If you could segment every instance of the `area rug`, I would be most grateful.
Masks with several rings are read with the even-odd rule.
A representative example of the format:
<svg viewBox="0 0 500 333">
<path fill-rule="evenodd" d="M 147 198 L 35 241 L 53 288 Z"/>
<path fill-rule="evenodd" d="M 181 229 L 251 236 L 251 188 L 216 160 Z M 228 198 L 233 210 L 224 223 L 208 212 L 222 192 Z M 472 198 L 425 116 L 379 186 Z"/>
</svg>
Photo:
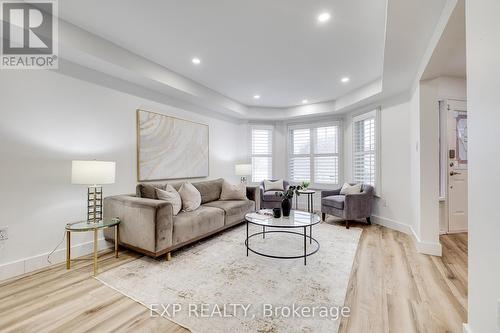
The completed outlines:
<svg viewBox="0 0 500 333">
<path fill-rule="evenodd" d="M 276 259 L 259 256 L 251 252 L 246 257 L 245 237 L 246 227 L 242 225 L 211 238 L 173 253 L 171 262 L 144 257 L 100 274 L 98 280 L 151 309 L 152 316 L 163 316 L 194 332 L 288 332 L 337 332 L 341 317 L 341 310 L 348 316 L 348 310 L 343 307 L 351 269 L 362 230 L 322 223 L 313 227 L 313 235 L 321 245 L 319 251 L 308 257 L 306 266 L 303 259 Z M 303 251 L 303 237 L 298 235 L 268 233 L 264 240 L 260 236 L 250 239 L 250 246 L 258 251 L 278 255 L 300 255 Z M 308 251 L 314 250 L 314 243 L 310 245 L 308 240 Z M 256 232 L 260 230 L 255 226 L 249 229 Z"/>
</svg>

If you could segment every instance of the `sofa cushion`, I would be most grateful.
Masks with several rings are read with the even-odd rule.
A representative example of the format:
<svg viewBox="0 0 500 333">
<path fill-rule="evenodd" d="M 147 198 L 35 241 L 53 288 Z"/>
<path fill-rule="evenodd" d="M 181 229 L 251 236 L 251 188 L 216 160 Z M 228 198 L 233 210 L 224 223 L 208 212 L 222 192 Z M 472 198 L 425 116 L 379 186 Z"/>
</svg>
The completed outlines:
<svg viewBox="0 0 500 333">
<path fill-rule="evenodd" d="M 141 198 L 156 199 L 158 199 L 156 192 L 156 188 L 163 190 L 165 190 L 166 186 L 166 184 L 151 183 L 152 184 L 137 184 L 136 189 L 136 195 Z"/>
<path fill-rule="evenodd" d="M 273 191 L 265 191 L 263 194 L 262 199 L 263 201 L 272 202 L 281 202 L 282 200 L 282 198 L 280 196 L 276 195 L 276 192 L 278 192 L 282 193 L 284 191 L 277 191 L 271 190 Z"/>
<path fill-rule="evenodd" d="M 343 195 L 353 194 L 360 193 L 362 189 L 362 183 L 351 185 L 345 182 L 340 191 L 340 194 Z"/>
<path fill-rule="evenodd" d="M 199 191 L 190 183 L 186 182 L 180 188 L 178 192 L 182 200 L 182 209 L 185 211 L 193 211 L 197 209 L 201 204 L 201 196 Z"/>
<path fill-rule="evenodd" d="M 332 195 L 334 196 L 329 196 L 322 198 L 321 204 L 327 206 L 332 207 L 337 209 L 342 210 L 344 209 L 344 205 L 345 197 L 344 195 Z"/>
<path fill-rule="evenodd" d="M 281 191 L 279 190 L 283 191 L 284 189 L 284 183 L 283 179 L 278 179 L 280 180 L 271 181 L 273 180 L 264 180 L 263 183 L 265 192 L 266 191 L 276 190 Z"/>
<path fill-rule="evenodd" d="M 245 183 L 241 183 L 234 185 L 224 180 L 222 185 L 222 189 L 220 197 L 220 200 L 245 200 L 247 199 L 246 192 L 246 185 Z"/>
<path fill-rule="evenodd" d="M 193 183 L 193 186 L 200 192 L 201 196 L 201 204 L 217 200 L 219 200 L 221 194 L 222 188 L 223 179 L 221 178 L 219 179 L 206 181 Z"/>
<path fill-rule="evenodd" d="M 177 215 L 180 211 L 182 207 L 182 202 L 181 198 L 179 194 L 171 185 L 167 185 L 165 190 L 162 190 L 157 188 L 156 191 L 157 196 L 159 200 L 162 200 L 171 203 L 173 208 L 173 215 Z"/>
<path fill-rule="evenodd" d="M 204 235 L 224 226 L 224 211 L 218 208 L 205 206 L 201 206 L 194 211 L 188 212 L 183 211 L 173 218 L 173 234 L 172 239 L 174 245 L 185 242 Z"/>
<path fill-rule="evenodd" d="M 203 207 L 209 206 L 210 207 L 214 207 L 222 209 L 226 213 L 225 223 L 226 225 L 234 223 L 240 221 L 244 221 L 244 217 L 246 213 L 250 212 L 255 210 L 255 202 L 250 200 L 242 200 L 224 201 L 220 200 L 218 201 L 213 201 L 209 203 L 204 204 Z"/>
</svg>

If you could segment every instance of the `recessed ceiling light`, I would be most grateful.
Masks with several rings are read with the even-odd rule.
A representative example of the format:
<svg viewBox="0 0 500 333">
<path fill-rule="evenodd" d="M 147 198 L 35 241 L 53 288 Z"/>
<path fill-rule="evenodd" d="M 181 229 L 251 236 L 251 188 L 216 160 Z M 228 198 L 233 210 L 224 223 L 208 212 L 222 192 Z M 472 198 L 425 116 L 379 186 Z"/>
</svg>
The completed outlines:
<svg viewBox="0 0 500 333">
<path fill-rule="evenodd" d="M 302 104 L 307 104 L 308 102 L 308 100 L 307 99 L 303 99 L 302 102 Z"/>
<path fill-rule="evenodd" d="M 318 15 L 317 20 L 322 23 L 327 21 L 330 20 L 331 16 L 328 12 L 325 12 Z"/>
<path fill-rule="evenodd" d="M 261 96 L 257 94 L 253 96 L 253 98 L 258 100 L 258 98 L 259 100 Z"/>
<path fill-rule="evenodd" d="M 343 77 L 341 80 L 342 83 L 346 83 L 350 81 L 350 78 L 348 77 Z"/>
<path fill-rule="evenodd" d="M 196 57 L 192 59 L 192 63 L 196 65 L 199 65 L 201 62 L 202 61 L 198 58 Z"/>
</svg>

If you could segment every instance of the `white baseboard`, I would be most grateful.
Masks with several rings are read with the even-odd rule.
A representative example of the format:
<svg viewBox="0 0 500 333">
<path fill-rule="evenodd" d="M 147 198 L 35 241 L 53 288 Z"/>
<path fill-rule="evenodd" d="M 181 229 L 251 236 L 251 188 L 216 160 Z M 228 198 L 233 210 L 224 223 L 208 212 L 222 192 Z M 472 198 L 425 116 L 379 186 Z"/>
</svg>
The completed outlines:
<svg viewBox="0 0 500 333">
<path fill-rule="evenodd" d="M 371 220 L 375 223 L 394 230 L 410 235 L 412 234 L 412 230 L 410 226 L 401 222 L 387 218 L 374 215 L 371 215 Z"/>
<path fill-rule="evenodd" d="M 51 263 L 48 262 L 47 259 L 49 252 L 18 260 L 6 263 L 0 265 L 0 281 L 6 280 L 17 276 L 31 272 L 59 263 L 66 261 L 66 248 L 62 248 L 55 251 L 50 257 Z M 74 258 L 92 253 L 93 251 L 93 241 L 91 241 L 71 246 L 71 257 Z M 100 250 L 113 247 L 113 244 L 109 243 L 104 238 L 98 239 L 98 247 Z"/>
<path fill-rule="evenodd" d="M 464 323 L 463 326 L 463 333 L 473 333 L 470 327 L 467 323 Z"/>
<path fill-rule="evenodd" d="M 421 241 L 420 239 L 414 230 L 410 225 L 394 220 L 388 218 L 372 215 L 372 221 L 375 223 L 394 230 L 407 234 L 411 236 L 414 242 L 417 252 L 419 253 L 437 256 L 442 256 L 442 248 L 440 242 L 434 243 Z"/>
<path fill-rule="evenodd" d="M 414 241 L 418 253 L 419 253 L 436 256 L 442 256 L 442 247 L 440 243 L 439 242 L 433 243 L 435 242 L 427 242 L 421 241 L 415 231 L 411 227 L 412 233 L 412 237 Z"/>
</svg>

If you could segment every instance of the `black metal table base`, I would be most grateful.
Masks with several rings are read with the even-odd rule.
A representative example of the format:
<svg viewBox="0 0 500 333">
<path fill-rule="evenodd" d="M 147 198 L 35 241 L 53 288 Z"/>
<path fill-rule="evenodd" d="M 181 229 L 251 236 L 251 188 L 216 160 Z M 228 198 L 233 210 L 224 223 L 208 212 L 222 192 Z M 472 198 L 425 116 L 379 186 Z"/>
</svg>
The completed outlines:
<svg viewBox="0 0 500 333">
<path fill-rule="evenodd" d="M 304 258 L 304 265 L 308 264 L 307 263 L 307 257 L 314 254 L 319 251 L 320 245 L 316 239 L 312 237 L 312 226 L 309 226 L 310 230 L 310 235 L 307 235 L 307 226 L 298 228 L 303 228 L 303 233 L 298 232 L 294 231 L 284 230 L 276 230 L 266 231 L 265 227 L 263 227 L 263 231 L 251 234 L 249 234 L 249 223 L 247 220 L 246 227 L 246 237 L 245 244 L 247 251 L 247 257 L 250 251 L 258 255 L 270 258 L 281 259 L 295 259 Z M 272 233 L 285 233 L 298 235 L 303 236 L 303 248 L 304 252 L 302 255 L 290 256 L 280 256 L 272 255 L 260 252 L 253 249 L 249 246 L 249 239 L 261 235 L 265 238 L 265 235 Z M 309 239 L 311 245 L 314 242 L 317 246 L 313 251 L 307 252 L 307 239 Z"/>
<path fill-rule="evenodd" d="M 314 200 L 313 202 L 314 193 L 302 193 L 302 195 L 306 195 L 307 197 L 307 212 L 314 213 Z M 295 209 L 299 210 L 298 203 L 298 196 L 296 196 L 295 205 Z"/>
</svg>

